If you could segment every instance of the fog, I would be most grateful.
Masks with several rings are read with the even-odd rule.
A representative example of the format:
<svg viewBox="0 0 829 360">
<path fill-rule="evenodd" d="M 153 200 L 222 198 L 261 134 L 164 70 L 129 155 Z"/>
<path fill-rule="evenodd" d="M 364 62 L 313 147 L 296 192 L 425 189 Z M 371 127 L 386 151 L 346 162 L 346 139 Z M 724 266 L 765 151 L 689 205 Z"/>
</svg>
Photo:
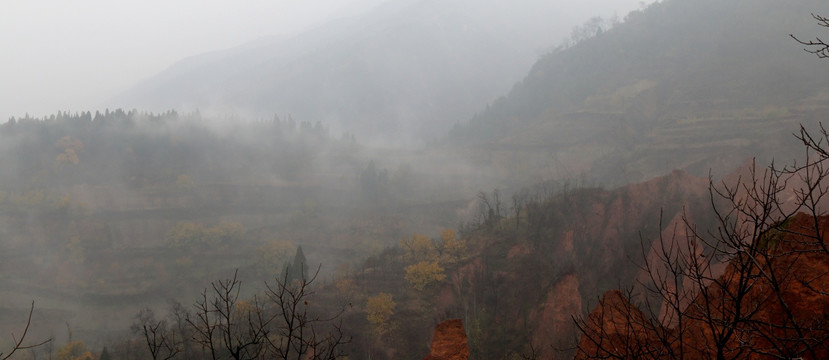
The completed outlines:
<svg viewBox="0 0 829 360">
<path fill-rule="evenodd" d="M 165 69 L 177 61 L 193 55 L 234 47 L 267 36 L 292 36 L 336 18 L 352 17 L 363 13 L 385 0 L 248 1 L 230 4 L 224 1 L 127 1 L 117 2 L 86 0 L 69 2 L 42 0 L 38 1 L 4 1 L 0 6 L 0 65 L 0 118 L 25 115 L 44 116 L 60 111 L 76 112 L 97 109 L 106 105 L 106 100 Z M 640 3 L 634 0 L 615 0 L 611 1 L 572 1 L 556 2 L 560 12 L 549 20 L 563 31 L 560 38 L 573 26 L 594 15 L 609 16 L 615 14 L 622 16 Z"/>
<path fill-rule="evenodd" d="M 579 335 L 572 318 L 586 315 L 602 294 L 644 278 L 635 262 L 655 240 L 676 239 L 667 231 L 698 224 L 700 235 L 716 223 L 708 180 L 737 179 L 770 162 L 786 164 L 803 154 L 802 142 L 790 136 L 802 126 L 815 131 L 829 109 L 828 66 L 787 36 L 821 34 L 809 14 L 823 4 L 818 0 L 700 0 L 628 1 L 379 0 L 111 2 L 84 0 L 70 3 L 53 1 L 3 2 L 0 8 L 0 141 L 0 354 L 15 348 L 10 333 L 21 334 L 31 302 L 35 303 L 26 344 L 51 339 L 46 345 L 15 354 L 14 359 L 104 359 L 104 348 L 117 359 L 234 357 L 233 343 L 218 351 L 204 331 L 215 328 L 230 342 L 251 341 L 246 358 L 276 358 L 283 340 L 284 291 L 309 287 L 292 301 L 318 321 L 308 333 L 335 340 L 349 359 L 417 359 L 428 353 L 432 327 L 448 317 L 464 320 L 472 359 L 505 359 L 550 357 L 571 358 Z M 155 348 L 147 332 L 154 328 L 170 342 Z M 331 344 L 316 342 L 314 352 Z"/>
<path fill-rule="evenodd" d="M 105 99 L 183 58 L 205 52 L 232 47 L 264 36 L 293 34 L 333 18 L 360 13 L 381 0 L 247 1 L 235 5 L 224 1 L 128 1 L 114 2 L 93 0 L 71 1 L 6 1 L 0 4 L 0 48 L 4 49 L 0 74 L 4 80 L 0 90 L 0 115 L 4 118 L 26 114 L 41 116 L 59 111 L 80 111 L 97 108 Z"/>
</svg>

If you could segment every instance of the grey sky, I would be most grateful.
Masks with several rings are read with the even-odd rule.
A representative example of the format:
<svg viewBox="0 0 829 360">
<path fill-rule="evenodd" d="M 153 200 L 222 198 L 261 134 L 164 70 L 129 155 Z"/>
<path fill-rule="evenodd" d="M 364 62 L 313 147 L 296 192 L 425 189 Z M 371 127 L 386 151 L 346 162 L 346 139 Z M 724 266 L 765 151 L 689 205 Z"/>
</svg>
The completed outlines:
<svg viewBox="0 0 829 360">
<path fill-rule="evenodd" d="M 75 112 L 95 110 L 103 100 L 160 71 L 187 56 L 235 46 L 264 36 L 297 32 L 332 18 L 355 14 L 384 0 L 127 0 L 5 0 L 0 3 L 0 121 L 27 113 L 36 116 L 52 114 L 59 110 Z M 641 5 L 639 0 L 561 0 L 562 18 L 550 20 L 580 24 L 592 14 L 607 16 L 614 14 L 621 16 Z"/>
</svg>

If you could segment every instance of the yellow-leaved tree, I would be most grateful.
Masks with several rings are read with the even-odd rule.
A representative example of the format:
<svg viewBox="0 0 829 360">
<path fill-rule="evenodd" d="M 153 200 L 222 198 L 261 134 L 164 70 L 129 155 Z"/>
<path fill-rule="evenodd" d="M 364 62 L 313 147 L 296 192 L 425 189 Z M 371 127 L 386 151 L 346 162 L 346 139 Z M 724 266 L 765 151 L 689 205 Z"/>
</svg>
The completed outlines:
<svg viewBox="0 0 829 360">
<path fill-rule="evenodd" d="M 207 247 L 214 247 L 218 245 L 225 244 L 223 245 L 231 244 L 242 239 L 244 234 L 244 228 L 241 223 L 229 221 L 220 221 L 218 225 L 205 229 L 202 241 Z"/>
<path fill-rule="evenodd" d="M 458 264 L 463 260 L 466 250 L 466 244 L 462 239 L 458 239 L 457 236 L 456 231 L 452 229 L 445 229 L 441 232 L 440 257 L 439 261 L 443 264 L 449 266 Z"/>
<path fill-rule="evenodd" d="M 405 252 L 405 256 L 411 261 L 424 261 L 431 258 L 433 256 L 434 246 L 432 239 L 425 235 L 414 233 L 412 237 L 402 239 L 400 243 Z"/>
<path fill-rule="evenodd" d="M 437 261 L 422 261 L 406 267 L 406 271 L 405 280 L 413 287 L 417 290 L 421 291 L 428 286 L 434 283 L 442 282 L 446 277 L 444 270 L 438 263 Z"/>
<path fill-rule="evenodd" d="M 190 250 L 196 247 L 211 249 L 221 245 L 229 245 L 242 239 L 244 232 L 243 225 L 237 222 L 221 221 L 218 225 L 208 228 L 201 224 L 190 222 L 179 222 L 167 233 L 166 240 L 168 247 L 175 249 Z"/>
<path fill-rule="evenodd" d="M 56 351 L 57 353 L 56 360 L 94 360 L 94 357 L 82 341 L 71 341 Z"/>
<path fill-rule="evenodd" d="M 175 225 L 175 227 L 168 232 L 166 238 L 168 246 L 175 249 L 188 249 L 200 243 L 205 231 L 203 225 L 192 222 L 180 222 Z"/>
<path fill-rule="evenodd" d="M 460 261 L 465 250 L 465 245 L 458 239 L 455 230 L 447 229 L 442 231 L 440 241 L 434 241 L 427 236 L 415 232 L 411 238 L 405 238 L 401 240 L 401 246 L 404 251 L 404 260 L 411 264 L 406 267 L 405 280 L 416 290 L 421 291 L 431 284 L 441 282 L 446 279 L 445 269 L 441 265 L 455 265 Z"/>
<path fill-rule="evenodd" d="M 366 305 L 367 320 L 374 326 L 374 328 L 378 335 L 383 335 L 394 329 L 390 318 L 393 316 L 396 305 L 391 294 L 385 293 L 378 293 L 380 294 L 368 298 Z"/>
<path fill-rule="evenodd" d="M 79 163 L 79 159 L 78 154 L 84 147 L 82 142 L 69 136 L 64 136 L 56 143 L 56 147 L 63 151 L 56 157 L 56 162 L 59 166 L 76 165 Z"/>
</svg>

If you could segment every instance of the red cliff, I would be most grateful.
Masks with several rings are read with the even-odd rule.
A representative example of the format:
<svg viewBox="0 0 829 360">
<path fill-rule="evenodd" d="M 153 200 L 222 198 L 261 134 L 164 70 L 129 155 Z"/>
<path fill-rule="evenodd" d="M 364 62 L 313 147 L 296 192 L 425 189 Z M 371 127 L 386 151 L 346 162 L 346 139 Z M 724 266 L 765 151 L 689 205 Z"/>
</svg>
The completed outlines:
<svg viewBox="0 0 829 360">
<path fill-rule="evenodd" d="M 617 291 L 608 292 L 599 304 L 582 323 L 583 333 L 576 359 L 606 358 L 611 355 L 625 358 L 658 359 L 680 354 L 687 358 L 728 358 L 767 359 L 782 357 L 812 359 L 829 359 L 829 253 L 821 235 L 829 231 L 829 215 L 816 218 L 799 213 L 787 222 L 786 228 L 762 237 L 756 255 L 750 258 L 756 265 L 747 276 L 738 273 L 740 264 L 735 257 L 727 266 L 720 277 L 705 287 L 682 312 L 683 325 L 679 328 L 673 320 L 670 328 L 662 327 L 663 322 L 651 319 L 628 301 L 628 297 Z M 647 310 L 659 313 L 658 309 L 652 308 Z"/>
<path fill-rule="evenodd" d="M 469 350 L 467 344 L 467 337 L 461 319 L 451 319 L 441 322 L 436 326 L 429 355 L 423 358 L 423 360 L 467 360 L 469 357 Z"/>
</svg>

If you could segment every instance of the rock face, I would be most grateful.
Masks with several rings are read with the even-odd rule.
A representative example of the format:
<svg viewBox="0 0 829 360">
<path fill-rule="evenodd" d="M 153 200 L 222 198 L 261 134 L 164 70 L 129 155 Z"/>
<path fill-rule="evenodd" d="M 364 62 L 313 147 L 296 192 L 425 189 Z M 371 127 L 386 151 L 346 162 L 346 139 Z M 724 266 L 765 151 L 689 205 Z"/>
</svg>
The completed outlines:
<svg viewBox="0 0 829 360">
<path fill-rule="evenodd" d="M 441 322 L 436 326 L 429 355 L 423 358 L 423 360 L 467 360 L 469 357 L 469 350 L 467 344 L 467 339 L 463 324 L 461 319 L 452 319 Z"/>
<path fill-rule="evenodd" d="M 635 306 L 629 302 L 625 294 L 617 290 L 612 290 L 605 293 L 597 306 L 588 316 L 582 325 L 584 330 L 575 359 L 588 359 L 611 358 L 616 354 L 606 350 L 612 349 L 628 356 L 635 352 L 635 355 L 628 358 L 638 358 L 643 352 L 638 349 L 649 349 L 657 340 L 655 336 L 657 332 L 647 326 L 647 316 Z"/>
<path fill-rule="evenodd" d="M 761 239 L 766 245 L 758 246 L 753 258 L 757 267 L 749 268 L 737 258 L 732 259 L 717 280 L 711 282 L 693 298 L 688 306 L 674 314 L 659 312 L 658 308 L 638 308 L 630 303 L 626 294 L 616 291 L 607 292 L 598 305 L 582 323 L 583 333 L 575 359 L 607 358 L 612 357 L 647 359 L 665 358 L 671 354 L 683 354 L 687 358 L 735 358 L 762 359 L 778 357 L 788 358 L 829 359 L 829 297 L 825 292 L 829 285 L 829 254 L 826 250 L 822 235 L 829 231 L 829 216 L 813 217 L 801 213 L 788 220 L 785 229 L 771 232 Z M 664 316 L 672 316 L 675 320 L 681 318 L 683 322 L 664 321 Z M 642 310 L 659 313 L 657 317 L 646 315 Z M 741 266 L 751 272 L 740 273 Z"/>
<path fill-rule="evenodd" d="M 543 303 L 539 305 L 537 309 L 530 314 L 530 318 L 536 319 L 537 325 L 532 334 L 532 343 L 538 351 L 538 358 L 545 359 L 566 358 L 552 350 L 556 348 L 563 348 L 567 345 L 560 343 L 560 339 L 571 337 L 575 330 L 572 315 L 582 313 L 582 302 L 579 293 L 579 280 L 577 274 L 568 274 L 563 277 L 547 294 Z"/>
</svg>

